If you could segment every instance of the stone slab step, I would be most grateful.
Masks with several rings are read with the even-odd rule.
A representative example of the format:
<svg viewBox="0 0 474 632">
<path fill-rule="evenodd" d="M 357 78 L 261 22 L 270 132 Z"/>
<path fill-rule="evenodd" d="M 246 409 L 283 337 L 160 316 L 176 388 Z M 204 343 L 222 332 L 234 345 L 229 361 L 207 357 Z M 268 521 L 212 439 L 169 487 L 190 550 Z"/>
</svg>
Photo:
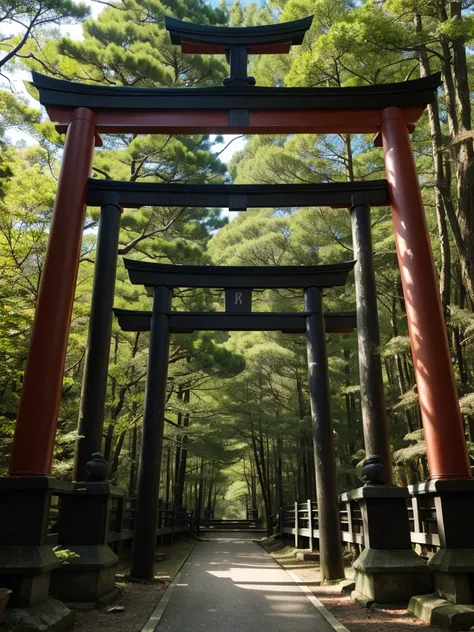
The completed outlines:
<svg viewBox="0 0 474 632">
<path fill-rule="evenodd" d="M 444 629 L 458 632 L 470 630 L 474 627 L 474 606 L 470 605 L 466 605 L 454 604 L 433 594 L 421 595 L 412 597 L 408 606 L 408 611 L 427 623 L 438 626 Z"/>
</svg>

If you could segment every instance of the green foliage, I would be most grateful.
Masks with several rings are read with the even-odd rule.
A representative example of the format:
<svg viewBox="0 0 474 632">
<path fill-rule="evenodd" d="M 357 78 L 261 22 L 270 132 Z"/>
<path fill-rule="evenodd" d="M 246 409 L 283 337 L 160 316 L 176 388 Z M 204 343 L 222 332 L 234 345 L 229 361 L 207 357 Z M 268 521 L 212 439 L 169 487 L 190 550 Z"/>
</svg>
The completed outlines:
<svg viewBox="0 0 474 632">
<path fill-rule="evenodd" d="M 61 562 L 63 564 L 69 564 L 72 560 L 76 559 L 80 559 L 80 555 L 69 549 L 62 548 L 61 546 L 54 546 L 53 550 L 56 556 Z"/>
<path fill-rule="evenodd" d="M 73 23 L 80 22 L 91 12 L 86 4 L 75 2 L 71 0 L 0 0 L 0 24 L 5 28 L 14 32 L 20 30 L 18 35 L 4 37 L 0 43 L 0 50 L 3 54 L 0 60 L 0 68 L 21 54 L 26 45 L 48 25 L 53 25 L 57 26 L 63 23 Z"/>
<path fill-rule="evenodd" d="M 288 55 L 251 56 L 251 71 L 260 85 L 333 87 L 395 82 L 420 76 L 420 59 L 427 56 L 431 71 L 454 69 L 458 126 L 461 119 L 459 84 L 472 78 L 472 50 L 463 46 L 473 40 L 473 16 L 468 6 L 459 16 L 453 3 L 428 3 L 417 0 L 311 0 L 273 0 L 267 5 L 220 2 L 216 9 L 200 0 L 114 0 L 96 17 L 84 21 L 82 41 L 59 36 L 52 23 L 84 20 L 87 9 L 68 0 L 50 0 L 36 23 L 33 12 L 40 6 L 3 4 L 4 16 L 16 16 L 35 38 L 18 35 L 2 42 L 1 47 L 19 65 L 61 78 L 95 84 L 147 87 L 190 87 L 219 85 L 229 69 L 222 56 L 181 55 L 164 29 L 164 15 L 207 24 L 250 26 L 316 16 L 303 44 Z M 281 505 L 314 495 L 314 473 L 305 338 L 277 333 L 241 332 L 178 334 L 171 339 L 161 497 L 168 498 L 177 493 L 180 458 L 186 474 L 183 502 L 196 509 L 215 505 L 220 517 L 243 517 L 246 507 L 277 514 Z M 37 111 L 6 89 L 0 91 L 0 360 L 0 467 L 5 473 L 50 223 L 63 138 Z M 176 183 L 313 183 L 384 178 L 383 154 L 367 136 L 331 135 L 252 136 L 226 166 L 214 151 L 221 139 L 202 135 L 104 135 L 104 146 L 94 153 L 93 177 L 125 180 Z M 350 217 L 344 208 L 249 209 L 229 223 L 218 209 L 183 209 L 153 206 L 122 213 L 119 255 L 140 259 L 178 264 L 257 265 L 312 265 L 347 261 L 353 258 Z M 450 279 L 449 299 L 445 307 L 449 340 L 471 452 L 474 437 L 473 368 L 474 303 L 460 271 L 464 250 L 455 230 L 463 229 L 460 175 L 449 96 L 447 83 L 439 97 L 442 152 L 444 209 L 454 205 L 443 237 L 435 197 L 440 184 L 433 156 L 433 133 L 427 115 L 420 120 L 412 138 L 437 268 L 442 282 Z M 371 209 L 385 399 L 398 480 L 402 485 L 427 476 L 426 454 L 389 208 Z M 114 321 L 103 444 L 114 482 L 134 488 L 148 357 L 148 335 L 121 332 Z M 88 209 L 64 378 L 53 474 L 68 478 L 72 464 L 87 335 L 99 209 Z M 334 334 L 327 338 L 336 457 L 341 491 L 359 484 L 357 469 L 364 457 L 358 369 L 357 335 Z M 304 309 L 301 291 L 254 291 L 253 311 L 300 311 Z M 183 289 L 175 292 L 173 307 L 180 310 L 223 311 L 222 292 Z M 150 310 L 151 300 L 141 287 L 131 286 L 120 258 L 117 274 L 115 306 Z M 353 310 L 355 301 L 352 276 L 346 286 L 326 292 L 325 309 L 333 311 Z M 11 145 L 6 134 L 15 126 L 39 140 L 32 149 Z M 457 68 L 458 46 L 467 54 L 467 77 Z M 447 253 L 449 269 L 442 268 Z"/>
</svg>

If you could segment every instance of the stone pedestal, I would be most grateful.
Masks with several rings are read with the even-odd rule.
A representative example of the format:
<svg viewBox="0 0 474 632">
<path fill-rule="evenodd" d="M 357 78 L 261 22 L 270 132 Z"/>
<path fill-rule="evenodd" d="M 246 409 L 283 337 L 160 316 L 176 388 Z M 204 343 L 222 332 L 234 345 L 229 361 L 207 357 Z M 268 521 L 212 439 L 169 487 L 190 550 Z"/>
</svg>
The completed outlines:
<svg viewBox="0 0 474 632">
<path fill-rule="evenodd" d="M 353 565 L 356 573 L 356 589 L 352 597 L 364 603 L 407 603 L 413 595 L 423 590 L 429 591 L 432 584 L 431 574 L 426 564 L 413 550 L 411 545 L 407 505 L 408 490 L 389 485 L 367 485 L 341 496 L 342 501 L 347 502 L 354 500 L 359 504 L 363 520 L 365 548 Z"/>
<path fill-rule="evenodd" d="M 61 566 L 61 562 L 55 554 L 53 548 L 52 538 L 48 536 L 48 523 L 55 518 L 50 512 L 51 501 L 54 494 L 62 495 L 71 490 L 72 485 L 49 477 L 9 477 L 0 479 L 0 586 L 13 590 L 9 604 L 10 608 L 4 616 L 5 620 L 13 622 L 21 629 L 51 631 L 69 630 L 74 625 L 74 614 L 59 602 L 53 602 L 49 598 L 51 573 Z"/>
<path fill-rule="evenodd" d="M 105 600 L 114 593 L 115 585 L 115 575 L 118 558 L 108 545 L 111 516 L 110 512 L 112 498 L 117 498 L 122 502 L 126 492 L 103 482 L 74 483 L 73 493 L 64 498 L 60 514 L 58 544 L 76 555 L 54 572 L 51 584 L 51 594 L 67 603 L 73 603 L 94 606 L 99 600 Z M 118 533 L 122 525 L 115 525 L 113 530 Z"/>
<path fill-rule="evenodd" d="M 37 605 L 48 598 L 51 572 L 62 564 L 53 552 L 53 544 L 48 543 L 48 523 L 50 516 L 51 499 L 54 493 L 68 492 L 72 485 L 47 477 L 9 477 L 0 479 L 0 585 L 13 590 L 9 606 L 25 608 Z"/>
<path fill-rule="evenodd" d="M 429 495 L 433 497 L 436 510 L 437 527 L 441 547 L 429 561 L 429 566 L 433 571 L 435 582 L 435 592 L 437 597 L 447 600 L 453 604 L 474 604 L 474 480 L 472 481 L 430 481 L 415 485 L 410 487 L 410 493 L 417 496 L 424 495 Z"/>
</svg>

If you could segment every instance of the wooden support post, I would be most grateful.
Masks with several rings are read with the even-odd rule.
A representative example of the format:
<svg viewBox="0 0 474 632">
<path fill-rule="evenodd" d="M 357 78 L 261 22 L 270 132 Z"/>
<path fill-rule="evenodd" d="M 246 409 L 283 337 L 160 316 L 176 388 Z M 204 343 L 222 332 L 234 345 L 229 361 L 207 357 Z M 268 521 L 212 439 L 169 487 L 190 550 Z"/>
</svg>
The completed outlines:
<svg viewBox="0 0 474 632">
<path fill-rule="evenodd" d="M 167 313 L 171 308 L 171 293 L 168 287 L 158 286 L 154 288 L 152 324 L 151 325 L 147 382 L 143 423 L 137 493 L 137 504 L 135 520 L 135 531 L 131 569 L 132 577 L 149 581 L 153 580 L 158 512 L 158 503 L 161 463 L 169 351 L 169 330 Z"/>
<path fill-rule="evenodd" d="M 78 270 L 86 209 L 87 182 L 91 168 L 96 135 L 95 130 L 96 114 L 85 108 L 79 108 L 74 111 L 67 133 L 53 214 L 50 228 L 47 252 L 42 271 L 33 327 L 15 429 L 10 470 L 11 476 L 38 476 L 50 474 L 51 469 L 58 414 L 62 390 L 64 366 Z"/>
<path fill-rule="evenodd" d="M 349 501 L 345 503 L 347 513 L 348 521 L 348 531 L 352 536 L 353 534 L 353 529 L 352 508 L 352 503 Z"/>
<path fill-rule="evenodd" d="M 92 295 L 90 320 L 78 425 L 78 437 L 76 441 L 73 480 L 80 481 L 86 480 L 85 466 L 94 452 L 101 452 L 106 398 L 109 357 L 113 315 L 112 311 L 114 299 L 121 213 L 120 201 L 117 193 L 107 192 L 104 197 L 100 215 Z"/>
<path fill-rule="evenodd" d="M 390 189 L 393 227 L 401 276 L 416 379 L 431 480 L 469 480 L 471 475 L 463 424 L 460 411 L 445 323 L 440 298 L 430 241 L 410 139 L 403 113 L 399 108 L 389 107 L 382 112 L 381 134 L 385 156 L 386 173 Z"/>
<path fill-rule="evenodd" d="M 310 287 L 305 289 L 305 311 L 310 314 L 306 319 L 306 327 L 310 401 L 312 420 L 318 511 L 321 576 L 321 580 L 336 580 L 344 577 L 338 495 L 335 458 L 334 435 L 331 412 L 328 370 L 326 350 L 326 337 L 322 301 L 322 291 L 318 288 Z"/>
<path fill-rule="evenodd" d="M 413 529 L 415 533 L 421 533 L 420 514 L 419 510 L 418 497 L 416 496 L 412 496 L 411 498 L 413 513 L 413 517 L 414 527 Z"/>
<path fill-rule="evenodd" d="M 362 193 L 357 193 L 352 196 L 351 218 L 355 265 L 355 280 L 359 366 L 362 416 L 363 420 L 364 443 L 366 456 L 377 455 L 384 467 L 386 483 L 392 483 L 392 470 L 389 435 L 384 396 L 382 370 L 379 347 L 380 341 L 376 289 L 373 259 L 370 210 L 367 201 L 367 196 Z"/>
<path fill-rule="evenodd" d="M 295 505 L 295 527 L 294 542 L 294 546 L 297 550 L 299 547 L 299 535 L 298 531 L 299 527 L 298 506 L 298 502 L 296 500 Z"/>
<path fill-rule="evenodd" d="M 308 517 L 308 524 L 310 533 L 309 542 L 309 547 L 310 551 L 313 551 L 313 530 L 312 509 L 312 503 L 311 499 L 307 499 Z"/>
<path fill-rule="evenodd" d="M 171 542 L 175 541 L 174 540 L 175 531 L 176 523 L 176 505 L 173 501 L 172 508 L 172 520 L 171 527 L 172 525 L 171 538 Z"/>
</svg>

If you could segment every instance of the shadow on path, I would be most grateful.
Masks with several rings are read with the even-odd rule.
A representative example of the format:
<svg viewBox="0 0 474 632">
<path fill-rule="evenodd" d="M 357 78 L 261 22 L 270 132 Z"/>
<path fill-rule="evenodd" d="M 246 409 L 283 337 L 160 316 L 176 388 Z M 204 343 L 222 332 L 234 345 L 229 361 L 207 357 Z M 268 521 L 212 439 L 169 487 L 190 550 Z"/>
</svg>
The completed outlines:
<svg viewBox="0 0 474 632">
<path fill-rule="evenodd" d="M 181 571 L 180 579 L 157 628 L 159 632 L 334 632 L 332 628 L 307 598 L 296 583 L 292 582 L 286 572 L 246 534 L 232 534 L 214 534 L 210 541 L 198 542 L 193 552 Z"/>
</svg>

